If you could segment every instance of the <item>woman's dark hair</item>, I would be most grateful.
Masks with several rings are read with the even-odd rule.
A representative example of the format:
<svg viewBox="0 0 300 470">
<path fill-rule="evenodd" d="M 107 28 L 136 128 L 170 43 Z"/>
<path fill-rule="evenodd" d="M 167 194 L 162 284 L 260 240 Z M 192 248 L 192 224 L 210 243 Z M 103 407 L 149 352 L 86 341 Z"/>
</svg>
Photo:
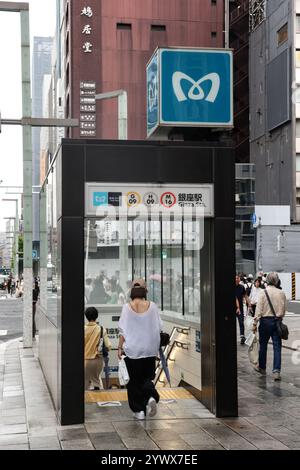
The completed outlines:
<svg viewBox="0 0 300 470">
<path fill-rule="evenodd" d="M 133 301 L 135 298 L 144 299 L 142 298 L 146 299 L 147 294 L 147 290 L 145 287 L 137 286 L 136 286 L 131 289 L 131 292 L 130 297 Z"/>
<path fill-rule="evenodd" d="M 262 282 L 261 278 L 256 278 L 254 282 L 254 286 L 255 285 L 257 281 L 259 284 L 260 289 L 262 286 Z"/>
<path fill-rule="evenodd" d="M 85 315 L 88 321 L 95 321 L 98 317 L 98 312 L 96 308 L 94 307 L 88 307 L 85 311 Z"/>
</svg>

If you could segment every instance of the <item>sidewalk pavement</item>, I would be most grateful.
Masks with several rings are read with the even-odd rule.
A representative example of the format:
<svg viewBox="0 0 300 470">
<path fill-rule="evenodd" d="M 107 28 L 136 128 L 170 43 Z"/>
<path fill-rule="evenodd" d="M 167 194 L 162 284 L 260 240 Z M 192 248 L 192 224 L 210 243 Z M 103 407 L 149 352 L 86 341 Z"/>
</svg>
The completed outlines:
<svg viewBox="0 0 300 470">
<path fill-rule="evenodd" d="M 194 399 L 179 400 L 174 403 L 159 403 L 159 415 L 146 421 L 135 421 L 126 402 L 117 408 L 99 408 L 96 403 L 86 404 L 86 420 L 85 425 L 59 426 L 47 387 L 37 357 L 37 344 L 31 349 L 24 349 L 19 339 L 0 344 L 0 450 L 19 450 L 116 450 L 127 449 L 160 450 L 222 450 L 227 449 L 238 450 L 277 450 L 300 449 L 300 376 L 299 365 L 293 363 L 293 354 L 298 354 L 288 349 L 283 349 L 282 382 L 274 382 L 271 375 L 272 353 L 269 345 L 268 372 L 267 377 L 262 377 L 253 370 L 248 361 L 246 345 L 238 345 L 239 383 L 239 418 L 216 419 L 201 403 Z M 288 323 L 296 340 L 300 317 L 288 319 Z"/>
</svg>

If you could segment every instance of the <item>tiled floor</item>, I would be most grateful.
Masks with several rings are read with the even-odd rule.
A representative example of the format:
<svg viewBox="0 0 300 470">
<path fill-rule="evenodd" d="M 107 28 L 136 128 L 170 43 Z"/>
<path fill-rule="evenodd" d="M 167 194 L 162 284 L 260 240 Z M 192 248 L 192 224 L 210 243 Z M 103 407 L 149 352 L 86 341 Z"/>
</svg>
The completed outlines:
<svg viewBox="0 0 300 470">
<path fill-rule="evenodd" d="M 46 385 L 34 351 L 21 349 L 19 341 L 8 343 L 6 351 L 0 347 L 0 449 L 66 449 L 70 450 L 91 449 L 105 450 L 144 449 L 180 450 L 205 449 L 217 450 L 232 449 L 300 449 L 300 375 L 299 366 L 293 364 L 290 350 L 283 350 L 283 381 L 278 383 L 273 382 L 269 369 L 266 377 L 262 377 L 252 370 L 248 361 L 246 347 L 238 345 L 239 375 L 239 418 L 231 419 L 217 419 L 200 403 L 192 397 L 177 399 L 173 403 L 163 398 L 158 406 L 158 414 L 153 418 L 142 421 L 135 420 L 126 401 L 122 401 L 120 407 L 107 407 L 101 408 L 95 403 L 86 404 L 86 425 L 58 426 Z M 268 359 L 272 360 L 271 348 Z"/>
</svg>

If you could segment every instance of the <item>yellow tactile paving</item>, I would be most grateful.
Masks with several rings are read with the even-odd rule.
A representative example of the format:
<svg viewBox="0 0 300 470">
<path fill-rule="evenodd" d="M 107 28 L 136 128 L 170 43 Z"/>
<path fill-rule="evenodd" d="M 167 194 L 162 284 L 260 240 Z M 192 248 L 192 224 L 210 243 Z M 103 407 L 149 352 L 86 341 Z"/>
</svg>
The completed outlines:
<svg viewBox="0 0 300 470">
<path fill-rule="evenodd" d="M 127 401 L 127 390 L 110 390 L 108 391 L 97 391 L 85 392 L 85 403 L 92 403 L 104 401 Z M 159 393 L 162 399 L 178 399 L 193 398 L 192 394 L 183 388 L 169 388 L 167 389 L 159 388 Z"/>
</svg>

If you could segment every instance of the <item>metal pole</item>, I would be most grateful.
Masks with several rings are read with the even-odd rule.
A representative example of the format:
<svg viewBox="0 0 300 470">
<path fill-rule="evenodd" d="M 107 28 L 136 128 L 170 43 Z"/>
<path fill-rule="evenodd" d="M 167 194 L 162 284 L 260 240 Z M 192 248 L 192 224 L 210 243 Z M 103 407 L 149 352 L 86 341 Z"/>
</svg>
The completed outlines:
<svg viewBox="0 0 300 470">
<path fill-rule="evenodd" d="M 118 138 L 121 140 L 127 140 L 127 93 L 126 91 L 122 91 L 122 92 L 118 97 Z"/>
<path fill-rule="evenodd" d="M 32 152 L 31 129 L 31 125 L 23 125 L 23 199 L 24 203 L 23 212 L 24 223 L 23 260 L 23 278 L 24 286 L 23 309 L 23 348 L 32 348 L 32 285 L 33 281 L 32 276 Z M 21 28 L 21 48 L 22 70 L 22 113 L 23 117 L 31 118 L 31 97 L 30 74 L 30 45 L 29 22 L 29 10 L 20 10 Z"/>
</svg>

